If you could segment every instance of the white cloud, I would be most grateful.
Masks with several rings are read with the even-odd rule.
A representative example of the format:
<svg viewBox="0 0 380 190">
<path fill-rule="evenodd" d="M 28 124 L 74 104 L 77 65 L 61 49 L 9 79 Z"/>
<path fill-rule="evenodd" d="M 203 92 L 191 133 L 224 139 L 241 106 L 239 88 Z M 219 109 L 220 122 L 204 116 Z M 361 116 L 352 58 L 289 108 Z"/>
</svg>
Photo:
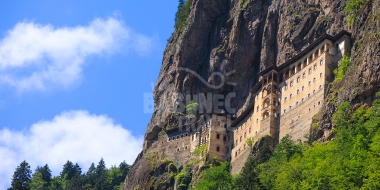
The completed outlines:
<svg viewBox="0 0 380 190">
<path fill-rule="evenodd" d="M 71 111 L 60 114 L 50 121 L 42 121 L 32 125 L 27 131 L 12 131 L 7 128 L 0 130 L 0 189 L 5 188 L 10 186 L 11 179 L 16 167 L 25 159 L 31 165 L 32 171 L 39 165 L 41 166 L 47 163 L 55 175 L 58 175 L 67 160 L 77 163 L 82 167 L 82 171 L 87 171 L 91 163 L 97 164 L 99 160 L 103 157 L 108 167 L 112 165 L 118 164 L 124 160 L 131 165 L 142 148 L 143 137 L 134 137 L 131 132 L 116 124 L 109 117 L 102 115 L 92 115 L 85 111 Z"/>
<path fill-rule="evenodd" d="M 89 56 L 96 55 L 108 55 L 120 51 L 134 51 L 141 55 L 149 53 L 153 45 L 153 38 L 137 33 L 126 26 L 119 20 L 111 17 L 106 19 L 94 19 L 88 26 L 65 27 L 55 27 L 51 25 L 42 25 L 32 22 L 25 21 L 19 23 L 12 29 L 8 31 L 3 39 L 0 39 L 0 84 L 2 83 L 13 87 L 20 91 L 40 89 L 41 90 L 55 86 L 62 87 L 67 87 L 79 80 L 85 63 Z"/>
</svg>

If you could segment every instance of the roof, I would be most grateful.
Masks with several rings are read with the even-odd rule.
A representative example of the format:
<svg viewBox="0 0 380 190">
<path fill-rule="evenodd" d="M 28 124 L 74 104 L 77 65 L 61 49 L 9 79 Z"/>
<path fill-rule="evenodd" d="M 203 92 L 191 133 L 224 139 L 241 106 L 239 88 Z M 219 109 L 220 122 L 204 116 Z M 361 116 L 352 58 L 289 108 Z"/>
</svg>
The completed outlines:
<svg viewBox="0 0 380 190">
<path fill-rule="evenodd" d="M 317 46 L 322 42 L 327 39 L 332 41 L 334 42 L 338 40 L 345 35 L 351 37 L 351 33 L 348 32 L 344 30 L 340 31 L 340 32 L 333 36 L 330 35 L 325 33 L 312 43 L 303 50 L 298 54 L 290 59 L 283 63 L 278 66 L 276 65 L 272 65 L 259 72 L 259 75 L 262 75 L 274 69 L 274 70 L 279 71 L 283 69 L 293 63 L 307 54 L 314 48 Z"/>
</svg>

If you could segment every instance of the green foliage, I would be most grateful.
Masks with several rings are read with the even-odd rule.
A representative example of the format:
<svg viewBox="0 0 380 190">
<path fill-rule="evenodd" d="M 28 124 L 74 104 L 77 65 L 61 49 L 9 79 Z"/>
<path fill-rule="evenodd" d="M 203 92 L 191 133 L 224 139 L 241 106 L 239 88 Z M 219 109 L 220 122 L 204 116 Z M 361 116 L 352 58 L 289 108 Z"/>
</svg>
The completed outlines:
<svg viewBox="0 0 380 190">
<path fill-rule="evenodd" d="M 192 100 L 185 106 L 186 112 L 186 116 L 189 117 L 195 117 L 195 116 L 197 109 L 198 103 L 197 103 L 193 100 Z"/>
<path fill-rule="evenodd" d="M 348 69 L 350 63 L 350 59 L 349 57 L 345 55 L 340 61 L 338 67 L 339 68 L 337 68 L 333 71 L 336 78 L 336 80 L 341 81 L 345 75 Z"/>
<path fill-rule="evenodd" d="M 253 148 L 254 138 L 253 137 L 250 137 L 246 139 L 246 143 L 251 150 Z"/>
<path fill-rule="evenodd" d="M 100 189 L 115 190 L 119 190 L 122 188 L 124 180 L 131 167 L 123 161 L 118 167 L 112 166 L 108 170 L 105 166 L 105 162 L 102 158 L 96 168 L 93 163 L 85 174 L 81 174 L 81 169 L 78 164 L 74 164 L 70 161 L 67 161 L 63 168 L 59 176 L 52 177 L 51 172 L 47 164 L 42 167 L 38 166 L 31 178 L 31 172 L 30 167 L 25 161 L 17 168 L 15 173 L 17 177 L 17 180 L 12 180 L 12 186 L 9 190 L 27 189 L 34 190 L 95 190 Z"/>
<path fill-rule="evenodd" d="M 232 176 L 229 171 L 229 163 L 227 162 L 223 162 L 220 166 L 216 166 L 209 169 L 205 171 L 202 178 L 198 184 L 192 189 L 195 190 L 229 190 L 233 188 L 234 184 L 234 180 Z"/>
<path fill-rule="evenodd" d="M 249 2 L 249 0 L 240 0 L 240 10 L 244 10 L 247 6 Z"/>
<path fill-rule="evenodd" d="M 203 144 L 203 145 L 196 147 L 196 149 L 192 152 L 190 153 L 193 155 L 200 156 L 201 158 L 195 161 L 194 164 L 197 164 L 203 161 L 206 161 L 207 152 L 207 148 L 206 144 Z"/>
<path fill-rule="evenodd" d="M 181 171 L 180 173 L 179 173 L 175 176 L 177 188 L 179 190 L 187 190 L 190 184 L 192 179 L 191 166 L 192 165 L 186 165 Z"/>
<path fill-rule="evenodd" d="M 179 0 L 178 10 L 177 11 L 175 17 L 175 29 L 180 30 L 182 30 L 186 25 L 186 23 L 190 14 L 192 7 L 192 1 L 194 0 L 186 0 L 184 3 L 184 0 Z"/>
<path fill-rule="evenodd" d="M 30 189 L 29 184 L 31 180 L 31 176 L 32 170 L 31 172 L 30 165 L 25 161 L 23 161 L 16 169 L 16 170 L 14 173 L 11 184 L 11 188 L 7 189 L 10 190 L 28 190 Z"/>
<path fill-rule="evenodd" d="M 290 25 L 288 25 L 286 26 L 289 31 L 293 30 L 294 26 Z"/>
<path fill-rule="evenodd" d="M 295 19 L 300 19 L 301 17 L 301 15 L 299 14 L 294 14 Z"/>
<path fill-rule="evenodd" d="M 369 1 L 370 0 L 348 0 L 345 7 L 344 6 L 344 10 L 346 14 L 346 19 L 348 23 L 349 26 L 351 26 L 353 25 L 358 13 Z"/>
</svg>

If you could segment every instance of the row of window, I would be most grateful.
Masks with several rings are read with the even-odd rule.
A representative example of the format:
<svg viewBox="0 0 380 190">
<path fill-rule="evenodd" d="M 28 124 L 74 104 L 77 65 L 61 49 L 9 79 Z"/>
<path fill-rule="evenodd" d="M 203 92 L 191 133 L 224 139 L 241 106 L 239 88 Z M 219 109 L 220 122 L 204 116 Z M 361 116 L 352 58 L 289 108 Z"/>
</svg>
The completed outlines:
<svg viewBox="0 0 380 190">
<path fill-rule="evenodd" d="M 181 148 L 179 146 L 177 149 L 177 152 L 180 152 L 181 150 Z M 187 144 L 184 148 L 186 151 L 188 148 Z"/>
<path fill-rule="evenodd" d="M 301 78 L 299 75 L 296 80 L 298 84 L 301 80 Z M 290 81 L 290 86 L 291 88 L 294 84 L 294 81 Z M 302 75 L 302 78 L 306 78 L 306 74 L 305 71 Z M 312 69 L 310 68 L 308 73 L 310 74 L 312 73 Z M 317 65 L 314 65 L 314 70 L 318 69 L 317 68 Z M 285 85 L 285 90 L 289 89 L 288 88 L 288 85 Z M 322 73 L 320 73 L 320 77 L 322 77 Z M 321 61 L 321 65 L 323 62 L 324 61 Z M 314 79 L 315 81 L 315 78 Z"/>
<path fill-rule="evenodd" d="M 187 132 L 186 134 L 178 135 L 173 137 L 169 137 L 168 140 L 168 141 L 172 141 L 177 140 L 180 138 L 187 137 L 188 136 Z"/>
<path fill-rule="evenodd" d="M 285 109 L 284 108 L 283 113 L 286 113 L 287 109 Z M 289 110 L 293 109 L 292 108 L 291 104 L 289 107 Z M 318 105 L 322 104 L 321 103 L 321 101 L 318 101 Z M 298 100 L 296 103 L 296 106 L 298 106 Z M 311 109 L 311 108 L 309 108 L 308 110 L 310 113 Z M 314 105 L 314 109 L 316 107 L 315 103 Z M 302 99 L 302 103 L 303 101 L 305 99 Z"/>
<path fill-rule="evenodd" d="M 297 94 L 300 94 L 300 89 L 297 89 Z M 321 85 L 323 84 L 319 85 L 319 89 L 322 89 L 323 86 Z M 284 102 L 288 101 L 287 100 L 287 97 L 284 97 Z M 289 97 L 290 100 L 292 98 L 292 94 L 290 94 Z M 302 89 L 303 92 L 304 90 L 304 86 L 303 85 L 301 89 Z M 314 89 L 313 92 L 314 93 L 317 91 Z M 308 97 L 310 97 L 310 93 L 309 92 Z M 310 87 L 310 83 L 309 81 L 309 85 Z"/>
</svg>

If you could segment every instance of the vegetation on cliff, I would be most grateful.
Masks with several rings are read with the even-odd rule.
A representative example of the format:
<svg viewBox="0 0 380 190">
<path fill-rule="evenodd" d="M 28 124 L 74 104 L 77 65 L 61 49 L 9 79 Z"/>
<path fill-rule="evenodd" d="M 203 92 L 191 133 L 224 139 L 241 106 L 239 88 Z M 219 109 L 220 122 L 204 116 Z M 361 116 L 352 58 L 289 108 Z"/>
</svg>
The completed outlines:
<svg viewBox="0 0 380 190">
<path fill-rule="evenodd" d="M 175 29 L 180 30 L 182 30 L 186 24 L 188 17 L 189 17 L 192 6 L 192 0 L 188 0 L 184 1 L 185 0 L 179 0 L 179 2 L 178 9 L 175 16 Z"/>
<path fill-rule="evenodd" d="M 344 102 L 339 105 L 337 110 L 332 117 L 334 125 L 334 129 L 335 139 L 327 143 L 315 142 L 311 144 L 297 144 L 290 140 L 289 136 L 284 137 L 275 149 L 272 157 L 268 160 L 263 160 L 255 159 L 251 156 L 245 164 L 241 174 L 237 176 L 229 184 L 236 189 L 380 189 L 380 148 L 380 93 L 377 93 L 377 99 L 373 103 L 373 107 L 369 108 L 362 106 L 354 111 L 349 102 Z M 224 173 L 222 170 L 217 170 L 212 173 L 213 177 L 203 178 L 200 183 L 205 184 L 214 182 L 209 180 Z"/>
<path fill-rule="evenodd" d="M 82 169 L 78 164 L 74 164 L 70 161 L 68 161 L 64 164 L 59 176 L 52 176 L 51 171 L 48 165 L 41 167 L 38 166 L 33 174 L 28 163 L 24 161 L 17 167 L 12 179 L 11 187 L 7 190 L 68 190 L 76 189 L 77 190 L 89 190 L 102 189 L 117 190 L 121 189 L 125 178 L 131 167 L 131 166 L 122 161 L 118 167 L 114 166 L 108 169 L 106 168 L 104 160 L 102 158 L 96 167 L 93 163 L 86 173 L 82 173 Z"/>
</svg>

